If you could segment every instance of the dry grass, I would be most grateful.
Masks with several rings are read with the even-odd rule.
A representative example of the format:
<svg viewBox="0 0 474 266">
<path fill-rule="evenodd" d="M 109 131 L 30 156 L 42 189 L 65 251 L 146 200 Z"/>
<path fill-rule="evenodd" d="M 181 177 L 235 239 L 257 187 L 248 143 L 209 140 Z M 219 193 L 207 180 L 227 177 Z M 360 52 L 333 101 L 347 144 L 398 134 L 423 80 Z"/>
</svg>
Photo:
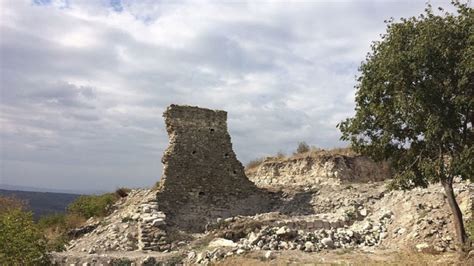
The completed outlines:
<svg viewBox="0 0 474 266">
<path fill-rule="evenodd" d="M 246 170 L 248 170 L 256 168 L 262 164 L 265 159 L 266 158 L 258 158 L 253 160 L 252 160 L 246 164 Z"/>
<path fill-rule="evenodd" d="M 473 260 L 460 257 L 458 253 L 445 253 L 441 255 L 436 255 L 404 251 L 397 252 L 379 251 L 373 254 L 352 250 L 342 254 L 335 251 L 327 251 L 315 253 L 308 253 L 296 251 L 272 252 L 277 255 L 275 259 L 268 260 L 264 258 L 265 252 L 255 252 L 242 256 L 231 257 L 221 262 L 217 263 L 217 265 L 308 265 L 473 265 Z"/>
<path fill-rule="evenodd" d="M 47 245 L 48 250 L 53 251 L 60 251 L 64 249 L 64 245 L 71 239 L 67 235 L 68 231 L 74 228 L 78 228 L 85 224 L 86 220 L 85 218 L 76 214 L 55 214 L 51 215 L 45 216 L 38 221 L 38 225 L 46 239 Z"/>
<path fill-rule="evenodd" d="M 300 159 L 303 158 L 310 157 L 314 158 L 324 156 L 335 156 L 339 155 L 346 156 L 357 156 L 358 154 L 348 147 L 342 148 L 335 148 L 326 150 L 312 146 L 307 151 L 302 151 L 306 149 L 300 149 L 300 152 L 296 152 L 291 156 L 285 156 L 285 154 L 281 152 L 277 153 L 277 155 L 273 156 L 258 158 L 251 161 L 245 167 L 246 171 L 253 170 L 257 169 L 263 162 L 280 162 L 288 160 Z"/>
<path fill-rule="evenodd" d="M 329 149 L 327 150 L 315 147 L 312 147 L 310 150 L 304 153 L 297 154 L 291 157 L 291 159 L 295 159 L 307 157 L 331 156 L 339 155 L 348 156 L 354 156 L 358 155 L 358 154 L 348 147 L 344 148 L 337 148 Z"/>
<path fill-rule="evenodd" d="M 86 220 L 85 218 L 79 215 L 75 214 L 70 214 L 66 215 L 66 227 L 69 228 L 78 228 L 85 224 Z"/>
</svg>

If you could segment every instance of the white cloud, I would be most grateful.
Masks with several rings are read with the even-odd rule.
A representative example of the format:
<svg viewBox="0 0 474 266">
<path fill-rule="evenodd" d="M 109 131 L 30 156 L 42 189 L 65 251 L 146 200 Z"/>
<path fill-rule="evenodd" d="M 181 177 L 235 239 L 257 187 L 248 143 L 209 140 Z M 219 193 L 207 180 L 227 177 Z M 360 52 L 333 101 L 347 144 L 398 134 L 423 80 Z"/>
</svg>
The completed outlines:
<svg viewBox="0 0 474 266">
<path fill-rule="evenodd" d="M 227 110 L 229 114 L 229 126 L 238 156 L 243 161 L 282 150 L 289 153 L 302 140 L 321 147 L 340 146 L 339 133 L 335 127 L 340 120 L 352 114 L 355 78 L 357 67 L 369 49 L 370 42 L 384 31 L 385 18 L 415 15 L 423 11 L 424 3 L 411 1 L 297 2 L 288 3 L 265 1 L 233 2 L 201 1 L 46 1 L 1 1 L 0 31 L 1 59 L 1 155 L 2 165 L 0 183 L 58 188 L 109 189 L 124 185 L 140 186 L 153 184 L 161 174 L 160 157 L 168 142 L 161 115 L 166 106 L 172 103 L 196 105 Z"/>
</svg>

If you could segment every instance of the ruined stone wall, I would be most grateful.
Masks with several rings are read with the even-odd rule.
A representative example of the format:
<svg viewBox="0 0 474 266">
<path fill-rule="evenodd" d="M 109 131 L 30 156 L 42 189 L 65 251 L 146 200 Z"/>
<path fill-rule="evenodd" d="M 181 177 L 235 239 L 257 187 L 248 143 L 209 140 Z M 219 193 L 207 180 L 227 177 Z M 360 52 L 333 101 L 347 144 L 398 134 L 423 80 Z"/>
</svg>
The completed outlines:
<svg viewBox="0 0 474 266">
<path fill-rule="evenodd" d="M 169 145 L 162 159 L 164 170 L 157 198 L 160 209 L 166 212 L 171 223 L 182 228 L 194 231 L 202 231 L 206 223 L 219 217 L 223 218 L 240 214 L 254 214 L 268 208 L 265 193 L 261 191 L 246 177 L 243 166 L 237 159 L 232 147 L 230 136 L 227 131 L 227 113 L 223 111 L 218 111 L 188 106 L 170 105 L 163 114 L 169 138 Z"/>
<path fill-rule="evenodd" d="M 390 178 L 391 174 L 390 168 L 387 163 L 377 163 L 366 157 L 360 156 L 349 156 L 333 154 L 335 155 L 309 156 L 297 158 L 277 159 L 270 158 L 266 160 L 258 167 L 247 172 L 248 177 L 256 184 L 261 187 L 284 186 L 308 186 L 332 183 L 380 181 Z"/>
</svg>

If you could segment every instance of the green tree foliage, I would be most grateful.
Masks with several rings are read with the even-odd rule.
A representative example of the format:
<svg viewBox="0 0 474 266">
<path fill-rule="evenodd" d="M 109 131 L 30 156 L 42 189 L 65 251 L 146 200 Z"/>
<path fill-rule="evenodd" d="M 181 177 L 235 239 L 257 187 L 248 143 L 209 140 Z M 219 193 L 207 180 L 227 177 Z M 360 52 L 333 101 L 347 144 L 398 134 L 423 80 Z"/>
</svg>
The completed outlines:
<svg viewBox="0 0 474 266">
<path fill-rule="evenodd" d="M 0 264 L 5 265 L 40 265 L 48 263 L 48 257 L 44 238 L 41 232 L 34 222 L 33 219 L 32 213 L 24 210 L 21 203 L 15 203 L 7 208 L 3 206 L 3 210 L 0 214 Z M 6 200 L 1 200 L 2 203 L 11 202 L 9 198 Z"/>
<path fill-rule="evenodd" d="M 445 13 L 441 8 L 435 12 L 429 5 L 419 17 L 403 18 L 397 22 L 392 19 L 388 21 L 387 32 L 382 35 L 382 39 L 373 43 L 370 52 L 360 67 L 360 75 L 358 79 L 356 99 L 356 115 L 342 122 L 338 126 L 343 134 L 341 139 L 350 141 L 352 146 L 356 151 L 379 160 L 390 160 L 396 172 L 393 187 L 408 189 L 417 186 L 426 186 L 430 183 L 440 182 L 444 187 L 449 204 L 453 212 L 459 242 L 464 245 L 467 239 L 461 214 L 452 189 L 453 178 L 457 176 L 474 181 L 473 171 L 474 163 L 473 126 L 474 118 L 473 108 L 474 102 L 474 11 L 468 4 L 453 2 L 457 13 Z"/>
<path fill-rule="evenodd" d="M 110 209 L 111 205 L 117 201 L 120 197 L 115 193 L 108 193 L 100 195 L 87 195 L 81 196 L 68 206 L 68 212 L 79 215 L 85 218 L 87 218 L 99 216 L 103 216 L 107 215 Z"/>
</svg>

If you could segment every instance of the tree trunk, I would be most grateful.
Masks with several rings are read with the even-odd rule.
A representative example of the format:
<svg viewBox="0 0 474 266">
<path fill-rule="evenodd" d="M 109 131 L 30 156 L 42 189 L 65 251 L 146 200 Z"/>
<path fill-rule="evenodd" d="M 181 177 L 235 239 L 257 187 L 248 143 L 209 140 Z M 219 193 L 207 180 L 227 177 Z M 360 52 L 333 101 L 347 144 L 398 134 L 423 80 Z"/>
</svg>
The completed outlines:
<svg viewBox="0 0 474 266">
<path fill-rule="evenodd" d="M 461 211 L 455 197 L 452 184 L 452 181 L 441 182 L 444 188 L 448 203 L 451 209 L 453 215 L 453 219 L 456 232 L 457 240 L 460 247 L 463 251 L 466 247 L 468 240 L 468 238 L 465 230 Z"/>
</svg>

